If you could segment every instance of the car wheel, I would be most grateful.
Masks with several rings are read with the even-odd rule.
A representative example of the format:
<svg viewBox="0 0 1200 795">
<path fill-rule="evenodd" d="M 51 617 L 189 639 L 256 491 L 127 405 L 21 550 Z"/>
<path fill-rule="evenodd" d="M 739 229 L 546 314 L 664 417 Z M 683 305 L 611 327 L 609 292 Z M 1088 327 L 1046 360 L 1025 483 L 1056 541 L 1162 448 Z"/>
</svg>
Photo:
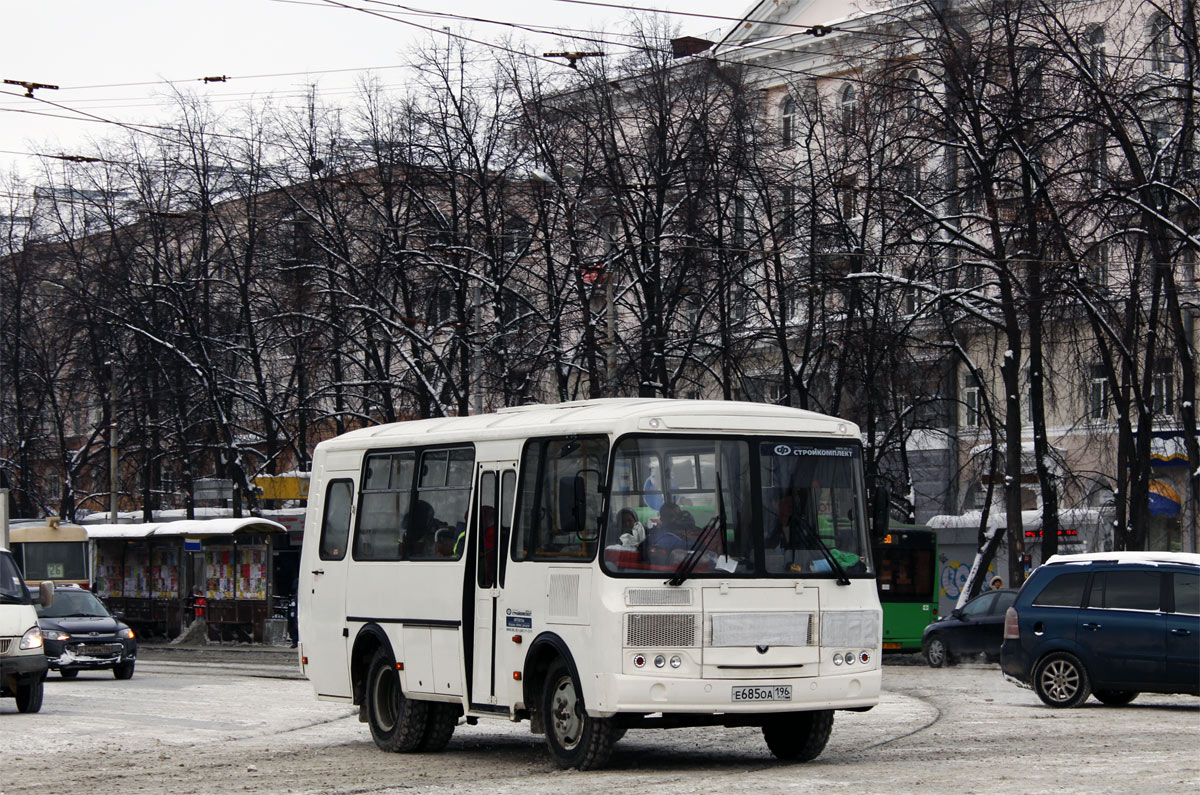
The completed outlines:
<svg viewBox="0 0 1200 795">
<path fill-rule="evenodd" d="M 948 646 L 941 637 L 934 635 L 929 638 L 926 645 L 925 654 L 928 664 L 934 668 L 939 668 L 944 666 L 953 664 L 953 660 Z"/>
<path fill-rule="evenodd" d="M 763 734 L 768 747 L 777 759 L 787 762 L 806 762 L 816 758 L 823 750 L 831 734 L 834 716 L 832 710 L 820 710 L 806 712 L 781 714 L 769 716 L 763 726 Z"/>
<path fill-rule="evenodd" d="M 15 695 L 18 710 L 22 713 L 36 713 L 40 711 L 43 702 L 44 682 L 44 677 L 40 675 L 27 678 L 18 684 Z"/>
<path fill-rule="evenodd" d="M 1093 694 L 1096 698 L 1104 704 L 1111 706 L 1122 706 L 1130 703 L 1139 695 L 1139 691 L 1123 690 L 1096 690 Z"/>
<path fill-rule="evenodd" d="M 442 751 L 448 744 L 455 730 L 460 713 L 460 709 L 456 705 L 444 703 L 429 703 L 426 726 L 417 750 L 432 752 Z"/>
<path fill-rule="evenodd" d="M 1083 666 L 1075 656 L 1066 652 L 1054 652 L 1041 659 L 1034 670 L 1033 682 L 1035 691 L 1041 700 L 1048 706 L 1059 708 L 1071 708 L 1079 706 L 1087 699 L 1090 693 L 1090 684 L 1088 676 Z"/>
<path fill-rule="evenodd" d="M 616 725 L 613 718 L 597 718 L 587 715 L 581 690 L 566 662 L 560 658 L 551 666 L 546 678 L 542 701 L 543 716 L 548 749 L 558 767 L 586 770 L 602 767 L 610 758 L 615 741 Z"/>
<path fill-rule="evenodd" d="M 77 669 L 60 669 L 59 673 L 62 679 L 73 679 L 78 676 L 79 670 Z"/>
<path fill-rule="evenodd" d="M 417 750 L 424 739 L 428 721 L 428 703 L 412 700 L 403 694 L 393 657 L 386 649 L 378 649 L 373 657 L 369 670 L 366 692 L 368 721 L 373 739 L 381 750 L 392 752 L 409 752 Z"/>
<path fill-rule="evenodd" d="M 131 679 L 134 673 L 135 665 L 134 661 L 128 661 L 117 664 L 113 668 L 114 677 L 119 680 L 126 680 Z"/>
</svg>

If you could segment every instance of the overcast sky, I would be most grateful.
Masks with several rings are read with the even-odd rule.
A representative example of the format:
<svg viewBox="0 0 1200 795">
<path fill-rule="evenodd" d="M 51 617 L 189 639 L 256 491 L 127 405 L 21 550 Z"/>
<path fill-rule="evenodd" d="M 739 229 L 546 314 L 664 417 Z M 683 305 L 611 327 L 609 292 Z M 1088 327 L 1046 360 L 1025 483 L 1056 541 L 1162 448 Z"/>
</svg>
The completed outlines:
<svg viewBox="0 0 1200 795">
<path fill-rule="evenodd" d="M 169 102 L 170 80 L 189 90 L 198 89 L 228 105 L 271 95 L 284 100 L 315 81 L 325 93 L 352 86 L 365 69 L 377 68 L 382 83 L 395 82 L 401 71 L 392 67 L 405 63 L 417 46 L 433 35 L 416 24 L 440 31 L 445 25 L 491 43 L 523 32 L 499 26 L 409 14 L 406 24 L 317 0 L 7 0 L 0 5 L 0 20 L 5 34 L 0 52 L 0 79 L 60 85 L 60 90 L 36 90 L 35 97 L 64 105 L 65 109 L 23 97 L 24 88 L 0 84 L 0 168 L 30 171 L 37 161 L 21 152 L 73 153 L 83 149 L 86 138 L 108 136 L 117 129 L 102 123 L 36 115 L 28 111 L 78 118 L 77 110 L 126 122 L 154 121 Z M 620 32 L 629 11 L 560 0 L 412 0 L 412 7 L 529 25 Z M 634 4 L 676 11 L 730 16 L 744 14 L 751 2 L 734 0 L 634 0 Z M 730 22 L 670 14 L 685 35 L 711 35 Z M 395 13 L 398 5 L 371 0 L 336 0 L 340 3 Z M 234 78 L 225 83 L 205 85 L 199 78 L 222 75 Z M 533 49 L 553 49 L 554 39 L 537 39 Z M 581 41 L 574 49 L 594 49 Z"/>
</svg>

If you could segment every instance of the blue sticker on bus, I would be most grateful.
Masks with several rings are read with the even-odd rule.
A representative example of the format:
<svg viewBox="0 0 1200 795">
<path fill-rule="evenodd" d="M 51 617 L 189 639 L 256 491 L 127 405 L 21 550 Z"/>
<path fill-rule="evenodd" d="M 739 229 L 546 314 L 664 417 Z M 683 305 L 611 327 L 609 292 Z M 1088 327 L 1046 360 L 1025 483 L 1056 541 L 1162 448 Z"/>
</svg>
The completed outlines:
<svg viewBox="0 0 1200 795">
<path fill-rule="evenodd" d="M 506 609 L 506 626 L 509 631 L 519 632 L 532 630 L 532 611 L 528 610 L 520 610 Z"/>
</svg>

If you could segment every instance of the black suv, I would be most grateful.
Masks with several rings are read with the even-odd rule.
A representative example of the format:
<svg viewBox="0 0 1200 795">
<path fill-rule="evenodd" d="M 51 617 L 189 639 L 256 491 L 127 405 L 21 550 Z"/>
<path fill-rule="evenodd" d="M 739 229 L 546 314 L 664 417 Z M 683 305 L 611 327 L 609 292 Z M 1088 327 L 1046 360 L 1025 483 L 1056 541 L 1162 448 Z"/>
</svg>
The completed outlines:
<svg viewBox="0 0 1200 795">
<path fill-rule="evenodd" d="M 1053 556 L 1028 578 L 1006 615 L 1000 665 L 1005 675 L 1033 688 L 1043 702 L 1052 707 L 1078 707 L 1093 693 L 1103 704 L 1126 705 L 1141 692 L 1200 694 L 1200 553 L 1124 552 Z"/>
<path fill-rule="evenodd" d="M 127 625 L 111 615 L 101 601 L 91 592 L 76 586 L 59 585 L 55 589 L 55 599 L 50 607 L 37 606 L 38 622 L 44 642 L 44 651 L 51 669 L 59 671 L 64 680 L 74 678 L 80 670 L 111 669 L 117 679 L 129 679 L 133 676 L 137 652 L 137 644 L 134 631 Z"/>
</svg>

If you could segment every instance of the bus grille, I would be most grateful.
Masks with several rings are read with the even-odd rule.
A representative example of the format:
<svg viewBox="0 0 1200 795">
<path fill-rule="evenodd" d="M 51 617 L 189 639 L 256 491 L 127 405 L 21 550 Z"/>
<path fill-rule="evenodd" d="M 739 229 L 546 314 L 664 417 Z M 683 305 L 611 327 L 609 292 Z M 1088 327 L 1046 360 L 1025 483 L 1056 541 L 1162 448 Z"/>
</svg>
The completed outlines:
<svg viewBox="0 0 1200 795">
<path fill-rule="evenodd" d="M 626 592 L 626 604 L 630 606 L 687 606 L 692 604 L 692 590 L 677 588 L 628 588 Z"/>
<path fill-rule="evenodd" d="M 814 645 L 813 631 L 814 627 L 813 615 L 809 613 L 781 613 L 714 613 L 711 617 L 711 634 L 706 640 L 706 644 L 715 647 L 777 646 L 801 647 Z"/>
<path fill-rule="evenodd" d="M 697 616 L 692 614 L 664 613 L 626 614 L 626 647 L 641 647 L 672 648 L 693 647 L 697 645 Z"/>
</svg>

